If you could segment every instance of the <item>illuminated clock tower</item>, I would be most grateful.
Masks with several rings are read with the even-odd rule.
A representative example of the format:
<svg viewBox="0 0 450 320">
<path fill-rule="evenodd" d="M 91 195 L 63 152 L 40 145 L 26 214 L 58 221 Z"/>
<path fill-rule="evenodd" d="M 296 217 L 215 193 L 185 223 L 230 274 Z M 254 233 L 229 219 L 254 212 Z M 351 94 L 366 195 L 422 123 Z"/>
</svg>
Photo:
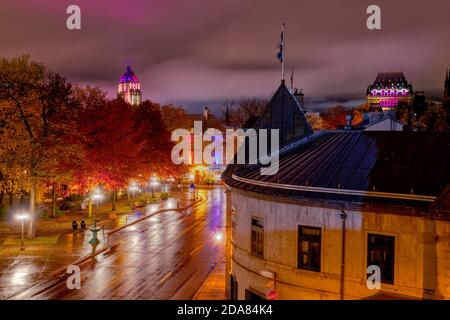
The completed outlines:
<svg viewBox="0 0 450 320">
<path fill-rule="evenodd" d="M 128 65 L 125 72 L 119 81 L 118 86 L 118 95 L 122 97 L 127 103 L 134 105 L 138 105 L 141 103 L 142 97 L 139 80 L 135 74 L 132 70 L 130 65 Z"/>
</svg>

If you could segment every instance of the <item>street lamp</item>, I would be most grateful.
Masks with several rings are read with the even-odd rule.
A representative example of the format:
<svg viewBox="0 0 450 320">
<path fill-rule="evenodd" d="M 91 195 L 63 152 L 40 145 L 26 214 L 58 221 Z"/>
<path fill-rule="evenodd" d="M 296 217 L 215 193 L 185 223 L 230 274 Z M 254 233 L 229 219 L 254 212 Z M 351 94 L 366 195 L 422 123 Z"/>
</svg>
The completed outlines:
<svg viewBox="0 0 450 320">
<path fill-rule="evenodd" d="M 29 219 L 29 215 L 24 213 L 21 213 L 16 215 L 16 219 L 17 219 L 21 221 L 21 249 L 19 250 L 23 251 L 25 250 L 24 243 L 24 220 L 28 220 Z"/>
<path fill-rule="evenodd" d="M 222 243 L 223 237 L 223 236 L 221 232 L 217 232 L 214 237 L 216 242 L 220 243 L 221 241 Z"/>
<path fill-rule="evenodd" d="M 100 192 L 99 190 L 95 190 L 97 191 L 94 193 L 92 197 L 94 201 L 95 199 L 96 203 L 97 209 L 99 205 L 99 201 L 103 198 L 103 196 Z"/>
<path fill-rule="evenodd" d="M 93 193 L 91 197 L 96 203 L 97 212 L 97 216 L 99 213 L 99 202 L 103 197 L 103 196 L 99 188 L 96 188 Z M 91 216 L 91 213 L 88 215 Z M 90 210 L 92 210 L 91 208 Z"/>
<path fill-rule="evenodd" d="M 159 184 L 159 182 L 156 177 L 152 177 L 150 183 L 150 184 L 152 188 L 152 197 L 154 200 L 155 196 L 154 194 L 155 190 L 155 186 L 156 188 Z"/>
<path fill-rule="evenodd" d="M 132 194 L 133 199 L 135 196 L 135 192 L 139 190 L 139 187 L 137 183 L 133 181 L 128 187 L 128 191 L 130 192 L 131 190 Z"/>
</svg>

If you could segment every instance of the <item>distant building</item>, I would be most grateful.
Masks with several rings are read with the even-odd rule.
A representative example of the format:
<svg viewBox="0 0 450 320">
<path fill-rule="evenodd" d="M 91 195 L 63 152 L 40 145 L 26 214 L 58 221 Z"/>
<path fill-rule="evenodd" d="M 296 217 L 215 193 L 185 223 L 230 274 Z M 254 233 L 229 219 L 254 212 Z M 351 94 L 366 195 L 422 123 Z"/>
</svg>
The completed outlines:
<svg viewBox="0 0 450 320">
<path fill-rule="evenodd" d="M 284 79 L 276 91 L 265 110 L 258 116 L 253 116 L 249 118 L 243 128 L 244 130 L 253 129 L 257 131 L 260 129 L 277 129 L 279 133 L 279 147 L 281 148 L 289 144 L 306 136 L 313 134 L 313 129 L 307 120 L 306 115 L 303 109 L 303 94 L 301 91 L 294 89 L 293 92 L 285 85 Z M 223 178 L 243 166 L 235 164 L 227 166 L 223 174 Z M 267 146 L 271 146 L 270 133 L 267 137 Z M 247 144 L 245 154 L 249 155 Z"/>
<path fill-rule="evenodd" d="M 413 90 L 412 85 L 407 82 L 403 73 L 401 72 L 391 72 L 387 73 L 379 73 L 372 85 L 367 88 L 367 103 L 370 108 L 375 111 L 380 109 L 384 111 L 394 109 L 401 103 L 404 103 L 408 105 L 412 102 L 413 96 Z"/>
<path fill-rule="evenodd" d="M 363 114 L 363 121 L 352 128 L 358 130 L 371 131 L 403 131 L 404 124 L 396 119 L 394 110 L 383 112 L 368 112 Z"/>
<path fill-rule="evenodd" d="M 134 105 L 139 105 L 142 100 L 142 96 L 140 88 L 140 82 L 135 74 L 132 70 L 130 65 L 128 65 L 125 72 L 120 79 L 118 85 L 118 95 L 124 99 L 128 103 Z"/>
<path fill-rule="evenodd" d="M 215 152 L 211 155 L 213 158 L 213 164 L 193 164 L 189 166 L 188 175 L 187 177 L 188 181 L 198 184 L 210 184 L 220 182 L 220 177 L 225 167 L 225 153 Z M 224 136 L 226 129 L 223 124 L 209 111 L 208 107 L 205 107 L 202 114 L 188 114 L 187 116 L 189 120 L 187 129 L 191 131 L 191 141 L 195 140 L 194 131 L 194 122 L 201 122 L 202 124 L 203 133 L 208 129 L 218 129 Z M 218 136 L 214 139 L 221 139 L 223 144 L 225 144 L 222 136 Z M 204 147 L 211 142 L 201 142 Z M 193 163 L 194 155 L 192 150 L 191 160 Z M 224 146 L 223 150 L 225 150 Z"/>
<path fill-rule="evenodd" d="M 265 114 L 273 115 L 265 121 L 259 119 L 253 128 L 276 128 L 282 130 L 279 157 L 279 170 L 273 175 L 261 176 L 261 165 L 229 165 L 223 175 L 226 189 L 226 253 L 227 294 L 230 299 L 267 299 L 269 293 L 282 299 L 450 299 L 450 257 L 449 250 L 450 224 L 450 167 L 448 163 L 450 134 L 423 132 L 381 132 L 357 130 L 344 130 L 311 132 L 303 114 L 290 93 L 282 84 L 275 94 Z M 366 282 L 373 269 L 379 270 L 380 288 L 369 287 Z"/>
<path fill-rule="evenodd" d="M 293 92 L 286 86 L 284 80 L 271 99 L 267 108 L 258 118 L 253 126 L 254 128 L 261 129 L 279 129 L 280 141 L 279 143 L 281 147 L 303 137 L 303 136 L 312 134 L 313 130 L 306 118 L 303 106 L 303 92 L 296 90 Z"/>
</svg>

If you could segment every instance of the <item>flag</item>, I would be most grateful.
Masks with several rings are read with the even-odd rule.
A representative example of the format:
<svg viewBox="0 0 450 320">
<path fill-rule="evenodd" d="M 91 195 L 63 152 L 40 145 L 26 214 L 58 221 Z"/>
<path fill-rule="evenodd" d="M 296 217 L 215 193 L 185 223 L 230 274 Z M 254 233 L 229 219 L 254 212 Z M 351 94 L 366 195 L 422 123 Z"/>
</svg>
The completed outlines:
<svg viewBox="0 0 450 320">
<path fill-rule="evenodd" d="M 281 64 L 283 62 L 283 58 L 284 42 L 284 34 L 282 30 L 280 37 L 280 42 L 278 46 L 279 52 L 278 50 L 277 57 Z"/>
</svg>

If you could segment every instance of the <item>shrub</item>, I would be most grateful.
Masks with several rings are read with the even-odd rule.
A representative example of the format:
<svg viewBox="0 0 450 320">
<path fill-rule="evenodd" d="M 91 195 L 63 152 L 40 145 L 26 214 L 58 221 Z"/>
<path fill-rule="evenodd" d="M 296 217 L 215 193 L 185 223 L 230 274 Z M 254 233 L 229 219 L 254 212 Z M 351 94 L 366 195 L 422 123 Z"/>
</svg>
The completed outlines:
<svg viewBox="0 0 450 320">
<path fill-rule="evenodd" d="M 162 192 L 161 195 L 161 199 L 163 200 L 167 200 L 169 197 L 169 193 L 167 192 Z"/>
</svg>

